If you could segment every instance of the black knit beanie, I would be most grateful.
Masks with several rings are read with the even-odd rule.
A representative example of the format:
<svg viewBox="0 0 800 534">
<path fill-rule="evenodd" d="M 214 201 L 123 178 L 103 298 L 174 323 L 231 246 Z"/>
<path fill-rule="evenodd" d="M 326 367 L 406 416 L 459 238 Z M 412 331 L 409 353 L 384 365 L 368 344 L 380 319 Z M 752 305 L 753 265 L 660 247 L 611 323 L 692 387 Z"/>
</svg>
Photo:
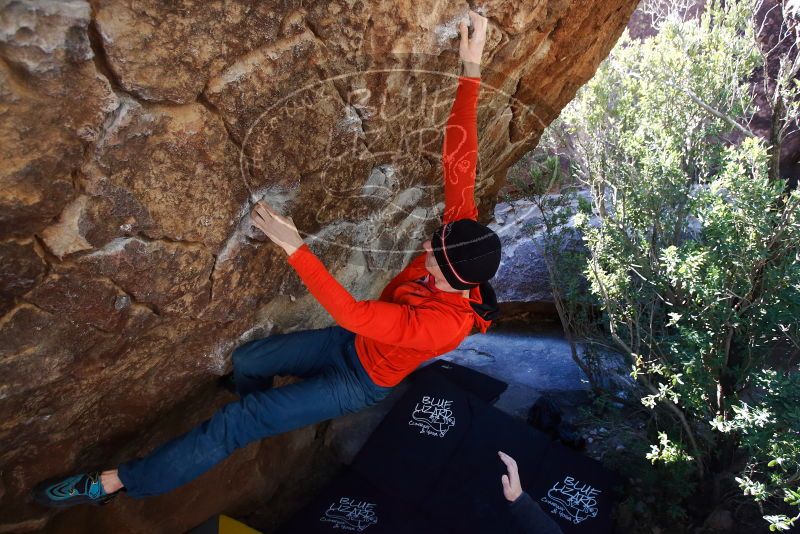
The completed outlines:
<svg viewBox="0 0 800 534">
<path fill-rule="evenodd" d="M 434 256 L 445 278 L 453 289 L 464 290 L 469 289 L 491 279 L 495 274 L 499 266 L 501 257 L 501 243 L 497 234 L 487 227 L 471 219 L 460 219 L 444 225 L 435 231 L 431 240 Z"/>
</svg>

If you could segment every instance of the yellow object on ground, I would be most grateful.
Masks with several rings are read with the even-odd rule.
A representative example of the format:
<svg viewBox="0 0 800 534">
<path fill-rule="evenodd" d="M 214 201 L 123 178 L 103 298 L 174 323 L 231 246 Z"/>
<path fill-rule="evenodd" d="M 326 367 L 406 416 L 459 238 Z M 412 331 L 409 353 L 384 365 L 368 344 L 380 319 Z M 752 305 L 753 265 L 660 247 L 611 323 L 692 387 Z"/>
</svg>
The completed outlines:
<svg viewBox="0 0 800 534">
<path fill-rule="evenodd" d="M 192 530 L 187 534 L 261 534 L 260 531 L 255 530 L 236 520 L 224 515 L 220 515 L 211 518 Z"/>
<path fill-rule="evenodd" d="M 260 532 L 247 526 L 242 523 L 224 515 L 219 515 L 219 534 L 261 534 Z"/>
</svg>

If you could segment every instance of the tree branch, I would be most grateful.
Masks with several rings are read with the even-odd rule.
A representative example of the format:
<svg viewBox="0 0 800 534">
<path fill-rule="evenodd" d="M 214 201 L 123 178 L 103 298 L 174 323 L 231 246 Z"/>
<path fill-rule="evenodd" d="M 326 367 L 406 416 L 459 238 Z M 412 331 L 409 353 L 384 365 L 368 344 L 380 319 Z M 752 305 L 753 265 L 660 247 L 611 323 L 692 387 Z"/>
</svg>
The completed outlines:
<svg viewBox="0 0 800 534">
<path fill-rule="evenodd" d="M 662 79 L 661 82 L 674 89 L 688 96 L 693 102 L 712 115 L 723 120 L 731 125 L 742 133 L 750 137 L 759 138 L 756 134 L 741 124 L 731 117 L 719 111 L 707 104 L 697 95 L 688 88 L 681 87 L 673 83 L 668 80 Z M 643 77 L 634 72 L 627 73 L 632 77 L 643 80 Z"/>
</svg>

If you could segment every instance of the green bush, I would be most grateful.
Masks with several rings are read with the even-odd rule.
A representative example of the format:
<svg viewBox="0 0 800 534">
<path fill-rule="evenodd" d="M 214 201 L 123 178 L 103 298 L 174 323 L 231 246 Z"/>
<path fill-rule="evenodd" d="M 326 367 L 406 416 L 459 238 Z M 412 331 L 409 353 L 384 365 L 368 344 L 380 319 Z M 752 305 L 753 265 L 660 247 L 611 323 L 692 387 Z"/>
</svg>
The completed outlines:
<svg viewBox="0 0 800 534">
<path fill-rule="evenodd" d="M 758 503 L 771 529 L 787 529 L 796 521 L 784 513 L 800 504 L 800 382 L 797 363 L 790 363 L 789 354 L 800 350 L 800 195 L 775 178 L 774 153 L 781 148 L 752 135 L 746 125 L 754 109 L 749 81 L 763 59 L 754 37 L 753 3 L 744 0 L 709 3 L 699 19 L 665 18 L 656 36 L 635 43 L 626 34 L 595 75 L 561 116 L 575 145 L 571 169 L 592 193 L 592 215 L 578 213 L 588 252 L 584 273 L 604 315 L 604 323 L 616 349 L 626 358 L 641 389 L 641 403 L 671 416 L 677 424 L 659 434 L 646 458 L 659 465 L 693 465 L 696 480 L 733 468 L 741 489 Z M 785 99 L 796 98 L 795 85 L 786 85 Z M 744 467 L 735 463 L 744 456 Z"/>
</svg>

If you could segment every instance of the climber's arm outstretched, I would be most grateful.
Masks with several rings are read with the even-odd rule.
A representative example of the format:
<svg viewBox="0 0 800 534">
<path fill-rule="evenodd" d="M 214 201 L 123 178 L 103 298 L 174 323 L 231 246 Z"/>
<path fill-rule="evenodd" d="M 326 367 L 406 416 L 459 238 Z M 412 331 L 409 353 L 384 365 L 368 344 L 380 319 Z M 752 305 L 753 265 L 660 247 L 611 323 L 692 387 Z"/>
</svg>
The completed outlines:
<svg viewBox="0 0 800 534">
<path fill-rule="evenodd" d="M 333 277 L 303 241 L 290 217 L 284 217 L 274 212 L 262 201 L 255 206 L 251 214 L 252 223 L 289 254 L 289 263 L 294 267 L 309 290 L 340 326 L 348 330 L 382 342 L 400 346 L 430 348 L 443 319 L 442 313 L 431 307 L 415 307 L 376 300 L 358 301 Z M 443 147 L 443 159 L 445 190 L 445 207 L 444 222 L 466 218 L 474 220 L 478 217 L 474 201 L 475 172 L 477 160 L 477 103 L 480 86 L 480 62 L 486 36 L 487 19 L 470 10 L 473 33 L 472 38 L 468 38 L 468 28 L 465 21 L 461 25 L 460 57 L 464 65 L 464 75 L 460 76 L 455 100 L 446 126 Z M 454 316 L 452 320 L 464 320 Z"/>
<path fill-rule="evenodd" d="M 252 223 L 263 231 L 271 240 L 283 248 L 289 256 L 289 261 L 311 293 L 341 327 L 352 332 L 386 343 L 404 347 L 432 349 L 437 347 L 441 342 L 437 333 L 448 326 L 458 330 L 462 319 L 454 315 L 444 315 L 433 306 L 419 307 L 376 300 L 356 300 L 330 273 L 302 239 L 290 217 L 284 217 L 274 212 L 263 202 L 258 202 L 251 214 Z M 452 325 L 444 325 L 442 321 L 452 321 Z"/>
<path fill-rule="evenodd" d="M 459 79 L 454 103 L 446 125 L 442 153 L 442 160 L 445 196 L 445 209 L 442 222 L 446 223 L 460 219 L 477 219 L 477 210 L 474 200 L 474 195 L 478 150 L 477 121 L 477 106 L 480 87 L 480 63 L 487 32 L 487 19 L 470 10 L 469 15 L 472 23 L 473 35 L 469 38 L 466 22 L 462 22 L 460 26 L 461 39 L 460 44 L 460 56 L 463 63 L 463 74 Z"/>
</svg>

